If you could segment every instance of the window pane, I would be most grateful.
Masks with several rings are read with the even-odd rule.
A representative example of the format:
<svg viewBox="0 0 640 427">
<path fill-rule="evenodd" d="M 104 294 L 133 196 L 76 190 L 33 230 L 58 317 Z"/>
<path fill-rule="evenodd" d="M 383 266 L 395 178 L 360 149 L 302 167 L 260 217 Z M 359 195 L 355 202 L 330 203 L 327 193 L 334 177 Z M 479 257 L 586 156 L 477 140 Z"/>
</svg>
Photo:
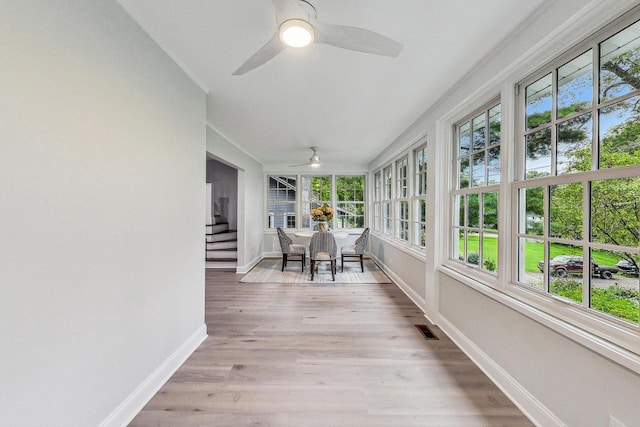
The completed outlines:
<svg viewBox="0 0 640 427">
<path fill-rule="evenodd" d="M 483 196 L 483 228 L 490 230 L 498 230 L 498 192 L 492 192 L 490 193 L 484 193 Z"/>
<path fill-rule="evenodd" d="M 468 210 L 468 227 L 475 228 L 479 228 L 479 199 L 478 194 L 467 194 Z"/>
<path fill-rule="evenodd" d="M 592 121 L 591 112 L 563 122 L 558 125 L 558 133 L 556 164 L 557 175 L 580 171 L 587 171 L 591 169 L 592 143 Z"/>
<path fill-rule="evenodd" d="M 548 176 L 551 172 L 551 131 L 548 127 L 526 136 L 526 159 L 525 164 L 526 178 L 530 179 L 542 176 Z"/>
<path fill-rule="evenodd" d="M 606 243 L 635 247 L 639 245 L 640 231 L 640 177 L 595 181 L 592 183 L 591 194 L 591 230 L 593 242 Z"/>
<path fill-rule="evenodd" d="M 499 144 L 501 139 L 501 106 L 499 103 L 498 105 L 489 110 L 489 140 L 488 145 L 494 145 Z"/>
<path fill-rule="evenodd" d="M 591 298 L 590 303 L 591 307 L 602 312 L 610 314 L 621 319 L 638 325 L 639 319 L 638 292 L 640 285 L 638 274 L 638 269 L 640 262 L 637 254 L 622 252 L 614 253 L 594 250 L 592 255 L 597 266 L 594 276 L 591 280 Z M 613 266 L 619 271 L 616 272 L 608 267 Z"/>
<path fill-rule="evenodd" d="M 610 100 L 638 89 L 638 81 L 640 81 L 640 67 L 637 66 L 640 62 L 640 22 L 636 22 L 635 24 L 611 37 L 600 44 L 600 97 L 601 101 Z"/>
<path fill-rule="evenodd" d="M 414 195 L 427 195 L 427 147 L 424 147 L 415 151 L 415 184 Z"/>
<path fill-rule="evenodd" d="M 601 169 L 640 164 L 640 96 L 636 96 L 624 101 L 613 104 L 600 110 L 600 118 L 599 149 L 600 153 L 599 166 Z"/>
<path fill-rule="evenodd" d="M 485 151 L 479 153 L 473 154 L 472 186 L 474 187 L 486 185 L 486 179 L 485 156 Z"/>
<path fill-rule="evenodd" d="M 489 271 L 493 272 L 497 271 L 498 263 L 498 235 L 494 233 L 488 233 L 484 232 L 482 236 L 482 268 Z"/>
<path fill-rule="evenodd" d="M 554 243 L 551 243 L 549 249 L 549 261 L 548 268 L 544 270 L 544 262 L 541 262 L 540 269 L 546 271 L 548 275 L 550 293 L 579 303 L 582 302 L 583 276 L 583 255 L 581 247 Z"/>
<path fill-rule="evenodd" d="M 292 228 L 296 227 L 296 176 L 268 176 L 268 183 L 267 206 L 267 228 L 274 228 L 279 227 L 288 228 Z"/>
<path fill-rule="evenodd" d="M 414 201 L 414 232 L 413 243 L 423 247 L 425 246 L 426 232 L 426 200 L 423 198 Z"/>
<path fill-rule="evenodd" d="M 459 127 L 459 156 L 463 156 L 468 155 L 470 148 L 470 123 L 468 122 Z"/>
<path fill-rule="evenodd" d="M 383 230 L 386 234 L 390 234 L 391 232 L 391 203 L 389 202 L 385 202 L 383 206 L 383 212 L 384 216 L 383 221 L 383 226 L 384 226 Z"/>
<path fill-rule="evenodd" d="M 466 263 L 473 265 L 479 265 L 480 261 L 480 257 L 479 248 L 480 248 L 479 241 L 479 237 L 477 233 L 468 233 L 467 236 L 467 256 Z"/>
<path fill-rule="evenodd" d="M 454 205 L 453 213 L 458 212 L 458 218 L 456 222 L 454 219 L 454 224 L 464 227 L 465 225 L 465 199 L 464 195 L 455 195 L 454 198 Z"/>
<path fill-rule="evenodd" d="M 469 187 L 469 159 L 470 158 L 466 157 L 459 160 L 459 188 L 463 189 Z"/>
<path fill-rule="evenodd" d="M 457 260 L 464 261 L 465 247 L 465 234 L 464 229 L 455 227 L 452 229 L 453 233 L 452 239 L 453 245 L 452 243 L 453 252 L 452 257 Z"/>
<path fill-rule="evenodd" d="M 396 170 L 397 192 L 397 198 L 404 198 L 408 196 L 408 190 L 407 186 L 408 176 L 408 159 L 404 158 L 396 162 Z"/>
<path fill-rule="evenodd" d="M 485 137 L 485 125 L 486 121 L 485 118 L 485 114 L 483 113 L 472 120 L 473 125 L 473 129 L 472 142 L 473 151 L 476 151 L 484 149 L 486 144 Z"/>
<path fill-rule="evenodd" d="M 582 183 L 571 183 L 569 184 L 550 186 L 550 209 L 549 213 L 550 219 L 550 229 L 549 233 L 551 237 L 575 240 L 582 240 L 583 212 L 583 188 Z"/>
<path fill-rule="evenodd" d="M 338 201 L 364 201 L 364 176 L 338 176 L 336 179 L 336 188 Z"/>
<path fill-rule="evenodd" d="M 593 93 L 592 51 L 590 50 L 557 69 L 558 70 L 557 118 L 561 118 L 586 109 L 592 105 Z"/>
<path fill-rule="evenodd" d="M 391 199 L 392 181 L 392 173 L 391 166 L 388 166 L 383 169 L 384 189 L 384 199 Z"/>
<path fill-rule="evenodd" d="M 524 230 L 518 231 L 531 235 L 543 236 L 544 212 L 544 191 L 543 187 L 530 187 L 532 188 L 520 189 L 520 203 L 524 205 L 525 221 L 520 221 L 522 227 L 524 225 Z"/>
<path fill-rule="evenodd" d="M 426 224 L 422 223 L 418 223 L 414 225 L 416 226 L 414 231 L 415 235 L 414 240 L 419 246 L 424 247 L 426 246 Z"/>
<path fill-rule="evenodd" d="M 488 150 L 487 153 L 488 169 L 487 167 L 488 179 L 488 185 L 500 183 L 500 146 L 496 146 Z"/>
<path fill-rule="evenodd" d="M 539 261 L 544 258 L 544 242 L 527 238 L 518 238 L 519 260 L 518 281 L 529 286 L 542 290 L 544 289 L 544 283 L 543 274 L 539 267 Z"/>
<path fill-rule="evenodd" d="M 526 127 L 528 131 L 551 121 L 552 99 L 552 75 L 549 74 L 526 87 Z"/>
</svg>

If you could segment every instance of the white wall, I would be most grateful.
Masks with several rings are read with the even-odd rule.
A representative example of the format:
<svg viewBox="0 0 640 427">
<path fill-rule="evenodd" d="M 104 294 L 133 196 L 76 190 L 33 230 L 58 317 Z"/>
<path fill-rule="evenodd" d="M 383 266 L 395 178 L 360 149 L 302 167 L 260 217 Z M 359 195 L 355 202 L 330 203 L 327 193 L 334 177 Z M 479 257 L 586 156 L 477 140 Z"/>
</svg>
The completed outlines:
<svg viewBox="0 0 640 427">
<path fill-rule="evenodd" d="M 125 423 L 163 380 L 204 337 L 204 265 L 203 254 L 205 155 L 205 95 L 114 2 L 100 0 L 0 1 L 0 253 L 0 425 L 44 425 L 89 426 Z"/>
<path fill-rule="evenodd" d="M 428 212 L 426 279 L 424 283 L 424 308 L 429 319 L 436 322 L 540 425 L 566 424 L 573 426 L 607 426 L 610 414 L 627 426 L 640 426 L 636 408 L 640 394 L 640 375 L 593 351 L 594 346 L 576 344 L 563 328 L 563 334 L 549 325 L 562 325 L 557 319 L 549 319 L 545 326 L 524 314 L 527 310 L 515 310 L 504 305 L 508 298 L 496 291 L 478 292 L 469 283 L 474 281 L 450 274 L 438 267 L 447 259 L 448 220 L 447 215 L 449 180 L 452 172 L 447 166 L 451 147 L 450 128 L 454 122 L 499 94 L 503 96 L 503 125 L 512 120 L 514 84 L 638 2 L 629 0 L 584 1 L 564 0 L 560 2 L 548 2 L 520 33 L 515 34 L 441 99 L 370 164 L 371 171 L 389 161 L 426 135 L 430 161 L 428 206 L 440 206 Z M 392 275 L 401 276 L 406 269 L 403 259 L 411 255 L 406 254 L 384 262 Z M 383 253 L 398 251 L 396 244 L 372 235 L 372 242 L 378 241 Z M 503 248 L 502 266 L 508 265 L 507 253 Z M 573 31 L 558 34 L 559 30 L 570 25 Z M 508 139 L 513 135 L 513 127 L 504 129 Z M 505 183 L 501 191 L 510 191 Z M 505 146 L 505 157 L 510 152 Z"/>
<path fill-rule="evenodd" d="M 264 180 L 262 165 L 256 160 L 239 149 L 230 141 L 210 126 L 207 126 L 207 152 L 218 160 L 238 169 L 238 213 L 237 217 L 238 223 L 238 265 L 236 269 L 237 273 L 244 273 L 250 270 L 262 257 L 262 235 L 265 223 L 264 210 Z M 210 95 L 208 102 L 213 102 L 211 98 L 216 95 Z"/>
<path fill-rule="evenodd" d="M 371 235 L 369 241 L 369 251 L 371 255 L 383 268 L 391 277 L 414 301 L 420 307 L 424 306 L 425 294 L 425 263 L 422 255 L 415 254 L 414 252 L 405 250 L 401 244 L 393 245 L 382 239 L 377 235 Z"/>
</svg>

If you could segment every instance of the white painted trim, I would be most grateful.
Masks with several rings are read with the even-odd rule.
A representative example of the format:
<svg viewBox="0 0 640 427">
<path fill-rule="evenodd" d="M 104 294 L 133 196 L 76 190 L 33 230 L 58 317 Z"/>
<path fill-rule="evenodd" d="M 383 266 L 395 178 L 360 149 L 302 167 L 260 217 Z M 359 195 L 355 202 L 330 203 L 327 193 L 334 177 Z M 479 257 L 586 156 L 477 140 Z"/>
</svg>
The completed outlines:
<svg viewBox="0 0 640 427">
<path fill-rule="evenodd" d="M 240 151 L 242 153 L 248 157 L 252 159 L 264 167 L 263 163 L 254 156 L 241 147 L 235 143 L 232 139 L 222 132 L 215 126 L 207 120 L 206 122 L 206 126 L 223 138 L 230 144 Z M 232 166 L 237 169 L 242 170 L 242 168 L 226 163 L 227 164 Z M 217 160 L 218 158 L 212 154 Z M 220 160 L 224 162 L 224 160 Z"/>
<path fill-rule="evenodd" d="M 552 412 L 529 392 L 507 372 L 446 319 L 442 318 L 438 325 L 446 334 L 492 381 L 533 423 L 539 426 L 564 426 L 566 425 Z"/>
<path fill-rule="evenodd" d="M 418 294 L 410 286 L 394 273 L 391 269 L 387 269 L 385 264 L 378 258 L 373 255 L 374 254 L 369 254 L 372 260 L 377 264 L 399 289 L 403 291 L 416 305 L 424 314 L 425 299 Z"/>
<path fill-rule="evenodd" d="M 99 424 L 100 427 L 123 426 L 129 424 L 140 411 L 153 397 L 168 380 L 207 337 L 207 329 L 206 324 L 202 324 L 192 335 L 139 386 L 108 416 Z"/>
<path fill-rule="evenodd" d="M 239 274 L 243 274 L 247 273 L 260 262 L 263 258 L 271 256 L 263 254 L 256 257 L 247 264 L 241 266 L 237 266 L 236 269 L 236 273 Z"/>
<path fill-rule="evenodd" d="M 635 373 L 640 373 L 640 355 L 620 346 L 597 335 L 550 314 L 534 306 L 528 301 L 521 298 L 493 288 L 463 274 L 447 266 L 442 266 L 437 269 L 442 273 L 462 283 L 486 296 L 535 321 L 555 332 L 566 337 L 590 350 L 603 356 Z M 566 308 L 566 303 L 557 301 L 558 304 L 563 304 Z M 633 342 L 634 338 L 629 338 L 629 342 Z"/>
</svg>

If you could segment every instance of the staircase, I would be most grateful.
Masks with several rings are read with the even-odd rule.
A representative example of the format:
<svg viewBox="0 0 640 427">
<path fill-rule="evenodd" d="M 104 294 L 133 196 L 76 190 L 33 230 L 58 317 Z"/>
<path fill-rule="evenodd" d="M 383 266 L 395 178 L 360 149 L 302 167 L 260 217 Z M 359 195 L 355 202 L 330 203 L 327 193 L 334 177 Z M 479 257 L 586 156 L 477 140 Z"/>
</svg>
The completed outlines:
<svg viewBox="0 0 640 427">
<path fill-rule="evenodd" d="M 206 224 L 205 247 L 206 268 L 223 268 L 225 269 L 237 267 L 237 232 L 229 229 L 228 223 Z"/>
</svg>

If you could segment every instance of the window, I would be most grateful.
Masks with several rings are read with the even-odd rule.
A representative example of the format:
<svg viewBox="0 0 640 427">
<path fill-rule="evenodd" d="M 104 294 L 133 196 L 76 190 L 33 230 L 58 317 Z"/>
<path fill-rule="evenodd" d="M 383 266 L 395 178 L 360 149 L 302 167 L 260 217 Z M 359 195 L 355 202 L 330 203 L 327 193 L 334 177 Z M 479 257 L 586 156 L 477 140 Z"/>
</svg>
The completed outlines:
<svg viewBox="0 0 640 427">
<path fill-rule="evenodd" d="M 374 176 L 374 230 L 379 231 L 381 230 L 381 209 L 382 195 L 382 178 L 381 171 L 377 171 Z"/>
<path fill-rule="evenodd" d="M 640 21 L 625 28 L 603 34 L 570 55 L 565 56 L 522 83 L 520 102 L 525 112 L 522 125 L 519 179 L 514 184 L 518 222 L 514 243 L 517 247 L 515 281 L 520 285 L 563 300 L 588 312 L 635 325 L 639 323 L 638 293 L 639 285 L 638 271 L 640 247 Z"/>
<path fill-rule="evenodd" d="M 414 151 L 414 188 L 412 200 L 413 212 L 412 220 L 413 226 L 413 235 L 412 240 L 413 244 L 422 247 L 426 247 L 426 205 L 427 183 L 427 147 L 424 146 Z"/>
<path fill-rule="evenodd" d="M 268 176 L 268 183 L 267 205 L 268 217 L 268 221 L 267 228 L 273 228 L 279 227 L 286 228 L 296 228 L 296 176 Z"/>
<path fill-rule="evenodd" d="M 383 232 L 386 234 L 391 234 L 392 230 L 392 214 L 391 210 L 392 188 L 392 169 L 390 164 L 383 169 L 383 214 Z"/>
<path fill-rule="evenodd" d="M 402 240 L 408 241 L 409 237 L 409 206 L 407 198 L 408 196 L 408 158 L 404 157 L 396 162 L 396 197 L 395 201 L 396 211 L 396 237 Z"/>
<path fill-rule="evenodd" d="M 456 142 L 455 146 L 456 160 L 456 189 L 452 191 L 454 220 L 452 226 L 452 258 L 468 265 L 496 274 L 498 265 L 498 203 L 500 175 L 501 105 L 495 101 L 458 123 L 455 127 Z"/>
<path fill-rule="evenodd" d="M 336 187 L 337 199 L 336 212 L 338 228 L 343 228 L 347 229 L 356 228 L 364 228 L 364 192 L 365 176 L 336 176 Z"/>
<path fill-rule="evenodd" d="M 311 220 L 311 210 L 324 205 L 325 203 L 333 207 L 331 194 L 332 192 L 332 176 L 302 176 L 302 187 L 301 191 L 302 197 L 302 227 L 313 227 L 317 224 Z"/>
<path fill-rule="evenodd" d="M 365 203 L 366 183 L 364 175 L 343 175 L 339 176 L 331 175 L 302 175 L 280 176 L 270 175 L 266 177 L 267 184 L 267 228 L 312 228 L 316 226 L 315 222 L 311 220 L 311 210 L 327 203 L 335 212 L 332 226 L 347 229 L 364 228 L 366 213 Z"/>
</svg>

